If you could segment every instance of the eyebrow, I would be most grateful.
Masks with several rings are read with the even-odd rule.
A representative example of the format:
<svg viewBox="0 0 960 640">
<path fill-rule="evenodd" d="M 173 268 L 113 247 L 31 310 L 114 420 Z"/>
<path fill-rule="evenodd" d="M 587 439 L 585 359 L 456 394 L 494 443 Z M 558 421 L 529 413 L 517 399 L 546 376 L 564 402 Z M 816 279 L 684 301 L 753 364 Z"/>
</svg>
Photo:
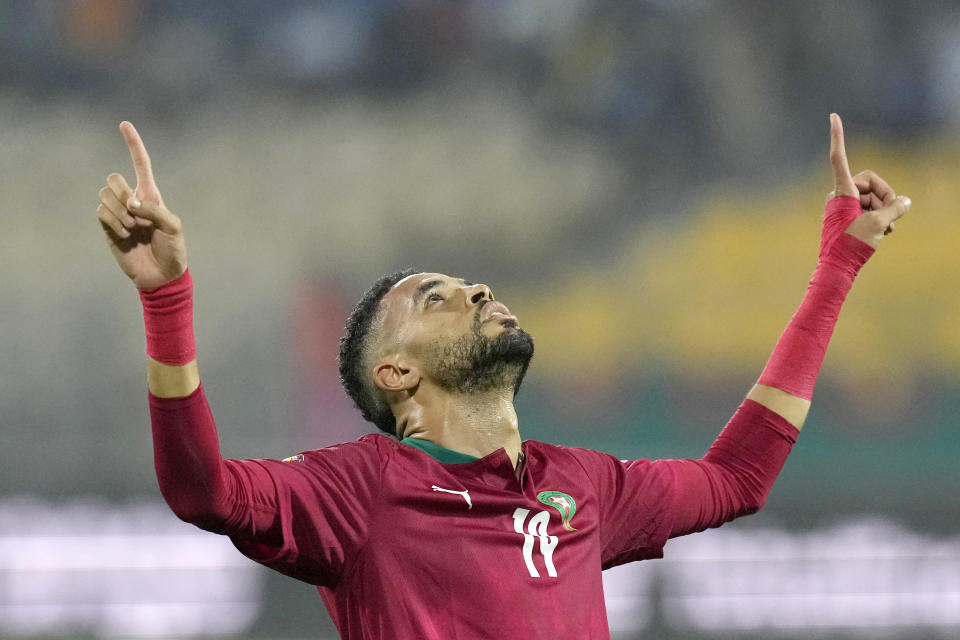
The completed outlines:
<svg viewBox="0 0 960 640">
<path fill-rule="evenodd" d="M 422 283 L 419 286 L 413 296 L 413 301 L 416 305 L 426 294 L 426 293 L 446 283 L 443 280 L 433 279 Z M 461 278 L 462 279 L 457 279 L 465 286 L 471 286 L 474 284 Z"/>
</svg>

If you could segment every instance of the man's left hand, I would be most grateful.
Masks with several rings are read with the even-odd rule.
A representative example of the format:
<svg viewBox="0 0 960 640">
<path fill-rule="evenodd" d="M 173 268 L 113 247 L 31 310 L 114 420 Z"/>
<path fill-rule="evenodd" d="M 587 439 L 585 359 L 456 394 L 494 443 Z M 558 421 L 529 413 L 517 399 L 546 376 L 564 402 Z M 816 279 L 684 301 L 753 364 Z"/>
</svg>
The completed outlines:
<svg viewBox="0 0 960 640">
<path fill-rule="evenodd" d="M 830 159 L 835 179 L 835 189 L 829 194 L 829 198 L 840 196 L 858 197 L 863 214 L 858 216 L 846 227 L 845 232 L 861 240 L 876 249 L 884 236 L 893 232 L 895 228 L 895 221 L 904 215 L 910 209 L 911 201 L 909 197 L 897 195 L 887 182 L 871 170 L 862 171 L 855 176 L 851 175 L 846 155 L 842 124 L 838 114 L 830 114 L 831 132 Z"/>
</svg>

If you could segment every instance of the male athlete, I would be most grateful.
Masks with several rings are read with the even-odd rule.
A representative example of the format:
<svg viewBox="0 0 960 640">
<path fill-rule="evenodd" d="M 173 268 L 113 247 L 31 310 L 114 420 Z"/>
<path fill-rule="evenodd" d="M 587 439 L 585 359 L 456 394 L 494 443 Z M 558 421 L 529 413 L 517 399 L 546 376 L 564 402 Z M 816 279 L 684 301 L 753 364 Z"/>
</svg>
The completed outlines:
<svg viewBox="0 0 960 640">
<path fill-rule="evenodd" d="M 667 539 L 712 527 L 760 509 L 807 415 L 814 384 L 839 311 L 858 271 L 911 205 L 873 172 L 849 173 L 840 119 L 831 114 L 831 160 L 836 186 L 827 204 L 818 262 L 808 289 L 755 386 L 702 459 L 625 462 L 599 452 L 521 440 L 513 399 L 533 353 L 533 340 L 487 286 L 437 273 L 404 272 L 381 278 L 364 296 L 350 317 L 339 355 L 344 386 L 364 416 L 388 435 L 370 434 L 350 443 L 302 453 L 286 460 L 221 460 L 214 422 L 200 383 L 192 327 L 192 288 L 180 218 L 164 207 L 143 142 L 130 122 L 119 125 L 133 159 L 138 184 L 132 189 L 118 173 L 108 176 L 97 211 L 114 258 L 139 290 L 144 309 L 149 362 L 148 381 L 156 467 L 161 492 L 178 518 L 229 537 L 242 553 L 271 568 L 314 585 L 345 639 L 609 639 L 600 570 L 630 561 L 660 557 Z"/>
</svg>

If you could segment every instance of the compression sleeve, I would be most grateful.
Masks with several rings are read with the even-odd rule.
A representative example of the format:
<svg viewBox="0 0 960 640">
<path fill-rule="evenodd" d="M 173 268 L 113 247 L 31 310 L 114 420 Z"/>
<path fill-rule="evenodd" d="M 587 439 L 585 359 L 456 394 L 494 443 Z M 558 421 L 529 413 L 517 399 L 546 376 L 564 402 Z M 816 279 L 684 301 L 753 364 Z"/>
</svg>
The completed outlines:
<svg viewBox="0 0 960 640">
<path fill-rule="evenodd" d="M 191 273 L 188 268 L 179 277 L 156 288 L 139 290 L 144 314 L 147 354 L 156 361 L 173 366 L 185 365 L 196 358 L 196 352 L 193 327 L 193 282 Z"/>
<path fill-rule="evenodd" d="M 827 203 L 821 241 L 821 249 L 819 261 L 810 281 L 806 295 L 782 334 L 758 381 L 761 384 L 779 389 L 800 398 L 811 400 L 814 386 L 843 303 L 859 270 L 875 251 L 872 247 L 844 231 L 861 212 L 859 199 L 846 196 L 834 197 Z"/>
<path fill-rule="evenodd" d="M 223 532 L 243 516 L 238 513 L 242 495 L 253 492 L 253 487 L 241 487 L 236 474 L 231 473 L 221 456 L 217 432 L 213 416 L 201 385 L 188 396 L 176 398 L 160 398 L 148 392 L 154 445 L 155 468 L 161 493 L 173 512 L 181 519 L 211 531 Z M 256 529 L 264 531 L 275 525 L 271 518 L 256 523 Z"/>
<path fill-rule="evenodd" d="M 757 402 L 747 399 L 741 405 L 704 456 L 698 460 L 660 460 L 653 464 L 666 467 L 673 479 L 674 495 L 673 523 L 670 538 L 718 526 L 737 517 L 754 513 L 761 508 L 797 437 L 798 431 L 786 419 Z"/>
<path fill-rule="evenodd" d="M 153 429 L 156 472 L 163 497 L 178 517 L 199 527 L 229 536 L 236 547 L 250 558 L 284 574 L 315 585 L 332 584 L 344 574 L 367 540 L 368 527 L 380 489 L 380 441 L 387 438 L 371 435 L 351 443 L 306 452 L 286 460 L 258 459 L 240 460 L 222 459 L 213 417 L 201 386 L 186 398 L 161 398 L 149 395 Z"/>
<path fill-rule="evenodd" d="M 736 517 L 753 513 L 761 508 L 798 435 L 798 430 L 780 415 L 749 398 L 742 404 L 701 460 L 664 460 L 657 463 L 666 466 L 673 477 L 675 505 L 672 537 L 717 526 Z M 812 398 L 814 386 L 843 303 L 859 270 L 874 252 L 873 248 L 844 231 L 861 212 L 859 198 L 841 196 L 830 199 L 826 205 L 818 263 L 803 300 L 782 334 L 758 382 L 808 400 Z"/>
<path fill-rule="evenodd" d="M 190 396 L 175 398 L 161 398 L 149 393 L 154 449 L 155 468 L 161 493 L 173 512 L 182 520 L 213 532 L 244 536 L 265 545 L 280 544 L 283 534 L 279 515 L 264 496 L 271 496 L 276 493 L 275 478 L 261 471 L 254 461 L 223 460 L 221 456 L 215 422 L 201 384 Z"/>
</svg>

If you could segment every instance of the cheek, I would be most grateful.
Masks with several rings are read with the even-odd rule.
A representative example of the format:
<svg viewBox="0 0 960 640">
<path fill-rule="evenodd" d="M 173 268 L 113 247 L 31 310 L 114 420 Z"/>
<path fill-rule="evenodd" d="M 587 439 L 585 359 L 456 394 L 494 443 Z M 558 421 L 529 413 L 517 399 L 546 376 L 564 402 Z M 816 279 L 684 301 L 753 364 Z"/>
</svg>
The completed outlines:
<svg viewBox="0 0 960 640">
<path fill-rule="evenodd" d="M 417 354 L 432 353 L 436 351 L 437 347 L 458 339 L 471 332 L 470 326 L 463 326 L 462 319 L 451 317 L 438 317 L 430 318 L 429 321 L 420 323 L 408 331 L 406 344 L 412 353 Z"/>
</svg>

